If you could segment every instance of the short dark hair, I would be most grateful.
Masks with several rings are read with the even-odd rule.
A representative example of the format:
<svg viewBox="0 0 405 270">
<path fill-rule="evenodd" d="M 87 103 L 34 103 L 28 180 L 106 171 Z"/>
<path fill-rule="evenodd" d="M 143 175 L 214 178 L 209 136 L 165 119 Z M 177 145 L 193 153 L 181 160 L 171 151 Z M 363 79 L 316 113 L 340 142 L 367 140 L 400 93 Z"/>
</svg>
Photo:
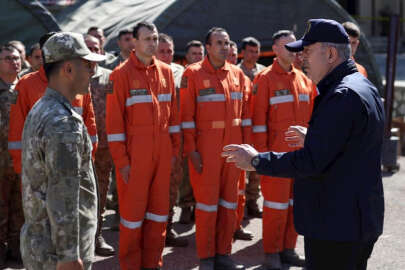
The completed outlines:
<svg viewBox="0 0 405 270">
<path fill-rule="evenodd" d="M 7 51 L 11 52 L 16 51 L 19 53 L 18 49 L 13 45 L 9 43 L 6 44 L 1 46 L 0 47 L 0 53 L 4 52 L 2 51 Z"/>
<path fill-rule="evenodd" d="M 118 38 L 119 39 L 123 36 L 128 34 L 132 34 L 132 31 L 129 29 L 123 29 L 119 31 Z"/>
<path fill-rule="evenodd" d="M 66 60 L 63 60 L 59 61 L 50 63 L 46 63 L 44 62 L 43 66 L 45 73 L 46 76 L 49 82 L 51 76 L 57 72 L 65 61 Z"/>
<path fill-rule="evenodd" d="M 87 34 L 88 34 L 93 31 L 96 31 L 102 28 L 98 27 L 99 26 L 93 26 L 89 28 L 87 32 Z"/>
<path fill-rule="evenodd" d="M 342 24 L 342 25 L 349 36 L 356 38 L 359 38 L 361 33 L 360 28 L 354 23 L 349 21 Z"/>
<path fill-rule="evenodd" d="M 139 29 L 143 27 L 147 28 L 148 30 L 152 31 L 156 30 L 157 32 L 157 26 L 156 28 L 155 24 L 144 21 L 140 22 L 133 28 L 133 37 L 137 39 L 138 37 Z"/>
<path fill-rule="evenodd" d="M 233 41 L 231 39 L 230 43 L 230 47 L 236 47 L 237 49 L 237 44 Z"/>
<path fill-rule="evenodd" d="M 33 54 L 35 50 L 40 50 L 41 48 L 40 49 L 40 44 L 38 43 L 36 43 L 32 45 L 28 51 L 27 56 L 32 56 L 32 54 Z"/>
<path fill-rule="evenodd" d="M 210 40 L 212 33 L 217 32 L 223 32 L 227 33 L 227 32 L 224 28 L 216 27 L 212 27 L 207 33 L 205 37 L 205 45 L 210 44 Z"/>
<path fill-rule="evenodd" d="M 159 33 L 158 40 L 159 38 L 159 42 L 166 43 L 171 43 L 174 47 L 174 42 L 172 37 L 171 36 L 164 33 Z"/>
<path fill-rule="evenodd" d="M 192 47 L 203 47 L 203 45 L 201 41 L 197 40 L 194 40 L 190 41 L 187 43 L 185 48 L 186 52 L 187 53 L 191 46 Z"/>
<path fill-rule="evenodd" d="M 288 37 L 286 36 L 294 35 L 294 32 L 290 30 L 280 30 L 276 32 L 272 35 L 272 40 L 273 44 L 275 44 L 277 40 L 283 37 Z"/>
<path fill-rule="evenodd" d="M 245 50 L 246 48 L 246 46 L 259 47 L 262 45 L 260 43 L 256 38 L 252 37 L 247 37 L 243 39 L 241 45 L 241 50 Z"/>
<path fill-rule="evenodd" d="M 50 32 L 49 32 L 41 36 L 39 40 L 39 43 L 41 50 L 43 46 L 48 39 L 52 36 L 58 32 L 52 32 L 54 31 Z"/>
</svg>

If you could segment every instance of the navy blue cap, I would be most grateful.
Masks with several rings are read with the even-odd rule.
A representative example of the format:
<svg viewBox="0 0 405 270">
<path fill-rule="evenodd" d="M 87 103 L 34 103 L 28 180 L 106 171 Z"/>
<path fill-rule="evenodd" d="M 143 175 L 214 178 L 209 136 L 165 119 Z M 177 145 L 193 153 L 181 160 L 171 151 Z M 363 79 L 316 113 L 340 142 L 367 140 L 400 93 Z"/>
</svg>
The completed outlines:
<svg viewBox="0 0 405 270">
<path fill-rule="evenodd" d="M 317 42 L 325 42 L 336 43 L 349 44 L 349 38 L 343 26 L 339 23 L 333 20 L 323 19 L 310 19 L 308 22 L 308 26 L 304 35 L 301 39 L 294 42 L 289 43 L 285 45 L 286 49 L 293 52 L 298 52 L 303 50 L 305 46 L 307 46 Z"/>
</svg>

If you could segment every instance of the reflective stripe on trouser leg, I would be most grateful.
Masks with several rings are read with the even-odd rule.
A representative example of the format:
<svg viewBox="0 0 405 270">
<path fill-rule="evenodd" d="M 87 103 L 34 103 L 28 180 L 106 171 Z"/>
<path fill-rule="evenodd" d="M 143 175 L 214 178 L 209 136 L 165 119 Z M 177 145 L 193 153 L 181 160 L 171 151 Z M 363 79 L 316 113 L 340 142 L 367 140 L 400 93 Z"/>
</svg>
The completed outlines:
<svg viewBox="0 0 405 270">
<path fill-rule="evenodd" d="M 166 136 L 161 135 L 160 140 L 161 140 L 159 153 L 159 157 L 155 162 L 156 170 L 150 185 L 148 203 L 143 228 L 143 239 L 142 262 L 142 268 L 161 268 L 163 264 L 162 255 L 165 243 L 166 228 L 169 211 L 169 203 L 170 175 L 171 169 L 172 147 L 170 136 L 168 133 Z"/>
<path fill-rule="evenodd" d="M 195 210 L 196 238 L 196 244 L 197 254 L 200 259 L 214 257 L 216 253 L 216 247 L 215 235 L 218 205 L 219 187 L 218 172 L 216 175 L 215 180 L 210 180 L 213 185 L 202 185 L 204 182 L 204 176 L 208 179 L 204 174 L 206 174 L 208 169 L 205 163 L 204 169 L 201 175 L 196 172 L 189 158 L 188 160 L 188 164 L 190 181 L 196 201 Z"/>
<path fill-rule="evenodd" d="M 287 231 L 287 225 L 290 202 L 291 179 L 271 177 L 263 177 L 261 183 L 261 187 L 264 199 L 263 208 L 263 247 L 265 253 L 274 253 L 283 251 L 285 249 L 284 244 Z"/>
<path fill-rule="evenodd" d="M 240 179 L 241 171 L 229 163 L 225 163 L 223 168 L 221 177 L 220 182 L 220 195 L 218 211 L 217 224 L 216 231 L 217 229 L 216 246 L 217 253 L 223 255 L 231 253 L 232 242 L 236 224 L 237 224 L 237 213 L 238 191 L 239 190 L 238 185 Z"/>
<path fill-rule="evenodd" d="M 285 237 L 284 242 L 284 247 L 287 249 L 294 249 L 296 246 L 297 239 L 298 235 L 295 229 L 294 223 L 293 212 L 293 203 L 294 205 L 293 196 L 293 180 L 294 182 L 293 178 L 291 183 L 290 190 L 290 196 L 288 212 L 287 224 Z"/>
</svg>

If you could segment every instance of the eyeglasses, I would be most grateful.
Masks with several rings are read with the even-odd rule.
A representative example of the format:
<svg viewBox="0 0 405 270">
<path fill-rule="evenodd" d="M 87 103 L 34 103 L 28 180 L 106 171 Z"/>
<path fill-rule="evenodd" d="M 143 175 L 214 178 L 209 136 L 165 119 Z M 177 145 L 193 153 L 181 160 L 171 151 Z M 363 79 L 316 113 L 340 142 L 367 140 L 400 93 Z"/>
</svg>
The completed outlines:
<svg viewBox="0 0 405 270">
<path fill-rule="evenodd" d="M 0 60 L 4 60 L 8 62 L 16 62 L 20 61 L 20 57 L 13 57 L 7 56 L 3 58 L 0 58 Z"/>
</svg>

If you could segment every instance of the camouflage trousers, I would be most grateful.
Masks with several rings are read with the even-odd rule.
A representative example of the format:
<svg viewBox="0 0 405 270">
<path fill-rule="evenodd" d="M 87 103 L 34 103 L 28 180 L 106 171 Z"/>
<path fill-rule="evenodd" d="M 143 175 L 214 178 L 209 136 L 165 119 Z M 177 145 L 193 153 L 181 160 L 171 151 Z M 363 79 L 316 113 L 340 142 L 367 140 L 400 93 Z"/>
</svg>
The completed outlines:
<svg viewBox="0 0 405 270">
<path fill-rule="evenodd" d="M 95 155 L 95 168 L 97 177 L 99 192 L 99 206 L 100 212 L 99 210 L 100 217 L 105 211 L 105 207 L 107 198 L 108 188 L 109 188 L 113 164 L 112 158 L 110 153 L 109 148 L 98 148 Z"/>
<path fill-rule="evenodd" d="M 182 163 L 183 172 L 183 176 L 179 189 L 179 201 L 178 205 L 182 208 L 194 206 L 195 204 L 195 199 L 193 193 L 193 192 L 190 181 L 189 174 L 188 160 L 185 158 Z"/>
<path fill-rule="evenodd" d="M 20 232 L 22 226 L 24 222 L 24 217 L 22 205 L 21 186 L 21 181 L 17 174 L 16 174 L 11 166 L 3 171 L 2 175 L 0 178 L 0 243 L 3 244 L 7 242 L 10 248 L 19 250 Z"/>
<path fill-rule="evenodd" d="M 250 172 L 248 175 L 248 180 L 246 186 L 246 192 L 245 190 L 246 196 L 246 201 L 250 201 L 252 200 L 256 201 L 260 196 L 260 177 L 254 172 Z"/>
<path fill-rule="evenodd" d="M 38 261 L 33 259 L 35 258 L 27 257 L 23 256 L 22 258 L 25 269 L 30 270 L 37 270 L 52 269 L 56 269 L 57 261 L 57 260 L 50 257 L 47 258 L 46 261 Z M 87 261 L 83 261 L 83 269 L 86 270 L 91 270 L 92 268 L 92 262 Z"/>
</svg>

